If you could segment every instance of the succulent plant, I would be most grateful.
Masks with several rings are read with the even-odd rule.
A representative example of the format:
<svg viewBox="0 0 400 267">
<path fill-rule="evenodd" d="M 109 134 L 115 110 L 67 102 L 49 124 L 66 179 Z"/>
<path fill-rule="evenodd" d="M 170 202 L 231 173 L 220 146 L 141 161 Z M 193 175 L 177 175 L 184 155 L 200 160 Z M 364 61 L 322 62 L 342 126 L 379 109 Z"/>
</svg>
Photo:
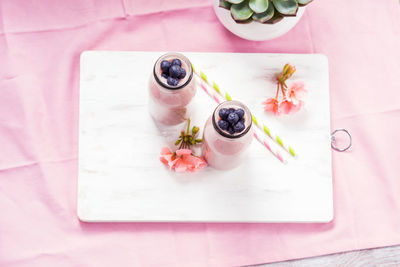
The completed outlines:
<svg viewBox="0 0 400 267">
<path fill-rule="evenodd" d="M 280 21 L 286 16 L 296 16 L 299 7 L 304 6 L 311 2 L 313 0 L 220 0 L 219 5 L 221 7 L 230 10 L 232 18 L 238 23 L 249 23 L 255 21 L 262 23 L 274 24 Z"/>
</svg>

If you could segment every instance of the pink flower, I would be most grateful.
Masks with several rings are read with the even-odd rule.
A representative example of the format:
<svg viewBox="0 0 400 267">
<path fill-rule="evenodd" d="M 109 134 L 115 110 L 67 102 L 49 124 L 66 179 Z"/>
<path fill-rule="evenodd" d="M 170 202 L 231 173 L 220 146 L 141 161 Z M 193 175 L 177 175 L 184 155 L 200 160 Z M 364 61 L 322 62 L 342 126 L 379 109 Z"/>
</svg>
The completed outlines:
<svg viewBox="0 0 400 267">
<path fill-rule="evenodd" d="M 300 106 L 299 108 L 304 104 L 304 100 L 307 94 L 307 90 L 304 87 L 304 83 L 300 81 L 296 81 L 292 83 L 291 83 L 288 89 L 287 90 L 287 98 L 296 106 Z"/>
<path fill-rule="evenodd" d="M 284 114 L 288 114 L 296 110 L 297 109 L 296 105 L 292 104 L 294 103 L 285 98 L 281 103 L 279 106 L 279 110 Z"/>
<path fill-rule="evenodd" d="M 287 90 L 286 96 L 280 104 L 279 107 L 280 112 L 284 114 L 290 114 L 288 113 L 296 112 L 301 109 L 301 108 L 304 104 L 304 99 L 307 94 L 307 92 L 302 82 L 293 82 L 289 87 Z"/>
<path fill-rule="evenodd" d="M 278 100 L 274 98 L 270 98 L 263 102 L 264 106 L 264 110 L 270 112 L 271 112 L 275 115 L 279 115 L 279 107 Z"/>
<path fill-rule="evenodd" d="M 165 146 L 161 151 L 160 161 L 164 164 L 169 167 L 170 170 L 174 170 L 181 173 L 187 171 L 194 172 L 199 170 L 207 166 L 207 164 L 203 158 L 192 155 L 192 151 L 189 149 L 180 149 L 173 153 Z"/>
</svg>

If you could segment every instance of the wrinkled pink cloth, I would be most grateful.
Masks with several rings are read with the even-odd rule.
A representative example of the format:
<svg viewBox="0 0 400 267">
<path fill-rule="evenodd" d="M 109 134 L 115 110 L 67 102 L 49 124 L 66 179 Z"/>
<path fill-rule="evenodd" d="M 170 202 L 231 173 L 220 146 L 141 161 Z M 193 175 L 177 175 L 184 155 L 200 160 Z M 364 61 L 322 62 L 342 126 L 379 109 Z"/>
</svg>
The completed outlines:
<svg viewBox="0 0 400 267">
<path fill-rule="evenodd" d="M 296 28 L 281 38 L 263 42 L 250 42 L 236 37 L 224 29 L 215 16 L 210 1 L 158 0 L 95 0 L 43 1 L 2 0 L 0 7 L 0 266 L 229 266 L 262 263 L 400 243 L 400 9 L 398 1 L 355 0 L 351 1 L 312 1 Z M 79 57 L 82 50 L 125 50 L 322 53 L 329 57 L 331 96 L 331 128 L 347 128 L 354 138 L 353 147 L 346 153 L 333 152 L 335 219 L 329 224 L 223 224 L 201 223 L 194 224 L 176 223 L 81 223 L 76 216 L 78 131 Z"/>
</svg>

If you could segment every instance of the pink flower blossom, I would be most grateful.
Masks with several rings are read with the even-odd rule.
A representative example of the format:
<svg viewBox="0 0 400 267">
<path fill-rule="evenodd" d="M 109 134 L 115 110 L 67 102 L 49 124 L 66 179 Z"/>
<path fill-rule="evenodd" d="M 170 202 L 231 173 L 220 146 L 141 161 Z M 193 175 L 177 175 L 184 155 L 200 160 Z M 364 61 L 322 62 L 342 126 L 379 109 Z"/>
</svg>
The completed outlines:
<svg viewBox="0 0 400 267">
<path fill-rule="evenodd" d="M 187 171 L 191 172 L 195 172 L 207 166 L 207 164 L 203 158 L 192 155 L 192 150 L 188 149 L 180 149 L 173 153 L 166 147 L 163 147 L 161 151 L 160 161 L 164 164 L 169 167 L 170 170 L 174 170 L 181 173 Z"/>
<path fill-rule="evenodd" d="M 264 106 L 264 110 L 270 112 L 271 112 L 275 115 L 279 115 L 279 107 L 278 100 L 274 98 L 270 98 L 263 102 Z"/>
<path fill-rule="evenodd" d="M 289 100 L 285 98 L 280 104 L 279 107 L 279 111 L 284 114 L 288 114 L 296 110 L 297 109 L 296 105 L 295 105 Z"/>
<path fill-rule="evenodd" d="M 304 104 L 304 100 L 307 94 L 307 90 L 304 87 L 304 83 L 300 81 L 294 81 L 296 82 L 291 83 L 287 91 L 287 98 L 296 106 L 301 106 Z"/>
<path fill-rule="evenodd" d="M 270 98 L 263 102 L 265 111 L 271 112 L 275 115 L 285 114 L 289 114 L 297 111 L 301 109 L 304 105 L 304 100 L 306 96 L 307 92 L 302 81 L 296 81 L 292 83 L 287 88 L 286 82 L 294 73 L 296 70 L 295 66 L 289 64 L 285 64 L 281 73 L 276 76 L 277 84 L 277 89 L 275 98 Z M 283 98 L 282 100 L 278 100 L 279 92 L 282 92 Z"/>
</svg>

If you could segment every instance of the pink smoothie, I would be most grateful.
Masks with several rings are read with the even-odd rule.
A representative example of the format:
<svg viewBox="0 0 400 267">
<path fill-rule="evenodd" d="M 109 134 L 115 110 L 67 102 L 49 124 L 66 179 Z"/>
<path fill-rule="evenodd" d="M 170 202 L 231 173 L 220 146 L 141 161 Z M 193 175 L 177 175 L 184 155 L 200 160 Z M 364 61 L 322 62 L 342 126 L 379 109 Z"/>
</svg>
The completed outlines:
<svg viewBox="0 0 400 267">
<path fill-rule="evenodd" d="M 191 110 L 188 106 L 192 99 L 196 93 L 196 86 L 191 63 L 184 55 L 177 53 L 167 53 L 158 59 L 155 64 L 149 82 L 149 111 L 154 120 L 165 125 L 175 125 L 183 122 L 190 117 Z M 182 63 L 181 67 L 185 69 L 187 75 L 179 81 L 178 85 L 172 86 L 167 83 L 167 79 L 161 76 L 162 72 L 160 65 L 163 60 L 170 61 L 174 59 L 179 59 Z"/>
<path fill-rule="evenodd" d="M 240 102 L 236 101 L 227 101 L 220 104 L 206 122 L 203 133 L 203 140 L 202 153 L 209 166 L 223 170 L 231 169 L 237 167 L 243 160 L 246 157 L 248 148 L 252 142 L 253 134 L 251 114 L 248 108 Z M 244 116 L 245 128 L 242 132 L 231 134 L 227 131 L 221 129 L 218 125 L 218 121 L 221 119 L 218 114 L 221 108 L 233 108 L 237 109 L 241 107 L 245 112 Z"/>
</svg>

